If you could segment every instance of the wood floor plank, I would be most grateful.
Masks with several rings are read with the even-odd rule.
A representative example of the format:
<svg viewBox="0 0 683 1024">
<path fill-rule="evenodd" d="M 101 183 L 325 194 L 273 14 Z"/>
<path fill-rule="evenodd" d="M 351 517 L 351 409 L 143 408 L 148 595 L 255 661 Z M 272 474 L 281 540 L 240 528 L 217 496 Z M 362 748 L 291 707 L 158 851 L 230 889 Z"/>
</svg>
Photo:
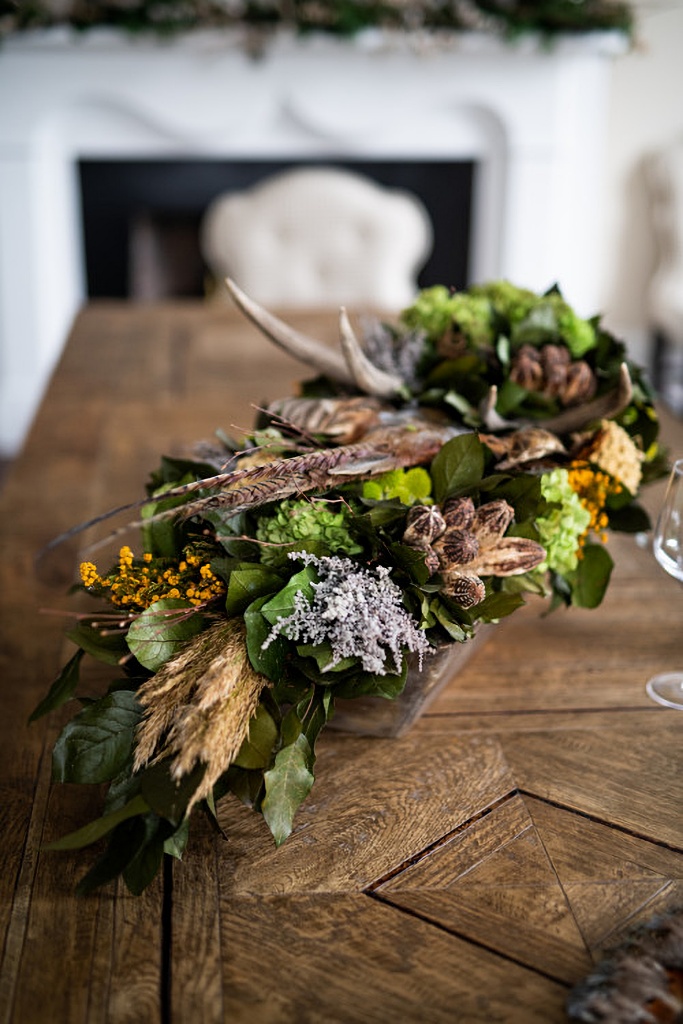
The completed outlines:
<svg viewBox="0 0 683 1024">
<path fill-rule="evenodd" d="M 477 714 L 440 712 L 429 709 L 421 719 L 412 727 L 412 731 L 423 734 L 425 742 L 430 742 L 429 737 L 433 734 L 463 735 L 470 732 L 495 734 L 509 732 L 564 731 L 569 727 L 575 730 L 583 730 L 646 726 L 649 720 L 661 715 L 661 708 L 654 704 L 644 708 L 618 709 L 567 709 L 555 711 L 491 711 Z M 449 685 L 456 686 L 458 681 L 454 680 Z"/>
<path fill-rule="evenodd" d="M 383 1024 L 389 1021 L 413 1024 L 489 1024 L 496 1020 L 510 1024 L 558 1024 L 566 1019 L 563 1008 L 566 990 L 555 982 L 481 948 L 465 942 L 408 914 L 363 895 L 320 894 L 312 896 L 254 898 L 227 896 L 221 916 L 225 1018 L 240 1024 Z"/>
<path fill-rule="evenodd" d="M 173 878 L 173 894 L 170 927 L 171 984 L 170 993 L 171 1024 L 220 1024 L 227 1019 L 224 1008 L 221 964 L 222 952 L 220 929 L 221 904 L 219 899 L 218 848 L 222 843 L 204 819 L 193 825 L 192 841 L 181 862 L 174 865 Z"/>
<path fill-rule="evenodd" d="M 597 959 L 607 945 L 629 928 L 653 915 L 657 910 L 670 909 L 683 877 L 683 860 L 679 853 L 558 807 L 527 797 L 525 801 L 588 947 Z"/>
<path fill-rule="evenodd" d="M 683 816 L 679 813 L 683 802 L 683 774 L 680 770 L 681 756 L 679 712 L 660 709 L 659 714 L 636 726 L 625 725 L 619 728 L 515 733 L 499 733 L 499 739 L 518 786 L 530 794 L 587 814 L 646 838 L 653 837 L 679 851 L 683 850 Z"/>
<path fill-rule="evenodd" d="M 573 982 L 590 967 L 590 958 L 567 899 L 522 798 L 518 796 L 502 803 L 434 851 L 391 879 L 378 890 L 385 898 L 450 930 L 528 965 L 532 965 L 567 983 Z"/>
<path fill-rule="evenodd" d="M 363 739 L 326 733 L 321 740 L 314 789 L 298 813 L 292 835 L 276 850 L 263 820 L 230 798 L 221 803 L 220 820 L 230 840 L 220 852 L 220 873 L 234 893 L 361 891 L 508 793 L 514 786 L 496 740 L 485 737 L 452 738 L 445 736 L 428 750 L 410 734 L 398 740 Z"/>
</svg>

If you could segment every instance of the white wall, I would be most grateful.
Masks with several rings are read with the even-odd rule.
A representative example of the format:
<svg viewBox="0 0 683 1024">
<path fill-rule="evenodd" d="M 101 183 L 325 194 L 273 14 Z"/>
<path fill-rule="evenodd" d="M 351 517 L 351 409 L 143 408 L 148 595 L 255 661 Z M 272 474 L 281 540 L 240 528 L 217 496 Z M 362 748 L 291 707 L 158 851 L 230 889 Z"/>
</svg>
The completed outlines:
<svg viewBox="0 0 683 1024">
<path fill-rule="evenodd" d="M 646 365 L 648 356 L 647 286 L 655 264 L 656 252 L 649 215 L 643 162 L 648 155 L 683 133 L 683 0 L 640 0 L 636 7 L 638 29 L 636 45 L 631 52 L 613 60 L 606 161 L 603 259 L 602 308 L 606 325 L 627 341 L 634 357 Z"/>
</svg>

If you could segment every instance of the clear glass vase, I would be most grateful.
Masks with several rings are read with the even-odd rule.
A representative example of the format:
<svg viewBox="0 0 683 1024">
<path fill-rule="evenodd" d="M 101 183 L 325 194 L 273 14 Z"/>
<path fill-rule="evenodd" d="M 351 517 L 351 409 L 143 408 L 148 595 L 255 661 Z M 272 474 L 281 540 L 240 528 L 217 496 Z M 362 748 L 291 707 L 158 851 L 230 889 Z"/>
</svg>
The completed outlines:
<svg viewBox="0 0 683 1024">
<path fill-rule="evenodd" d="M 335 701 L 335 714 L 327 727 L 358 735 L 382 737 L 398 737 L 407 731 L 422 714 L 445 685 L 455 677 L 476 650 L 481 647 L 490 634 L 490 626 L 480 627 L 473 638 L 464 643 L 455 642 L 443 645 L 423 660 L 423 668 L 419 669 L 417 655 L 408 653 L 408 673 L 404 690 L 395 700 L 370 696 Z"/>
</svg>

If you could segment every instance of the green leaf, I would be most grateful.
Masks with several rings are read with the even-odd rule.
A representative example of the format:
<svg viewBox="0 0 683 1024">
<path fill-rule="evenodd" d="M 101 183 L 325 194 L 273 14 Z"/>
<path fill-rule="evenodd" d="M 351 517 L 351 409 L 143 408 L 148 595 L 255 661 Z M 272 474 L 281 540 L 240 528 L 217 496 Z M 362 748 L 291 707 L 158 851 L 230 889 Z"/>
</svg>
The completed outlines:
<svg viewBox="0 0 683 1024">
<path fill-rule="evenodd" d="M 502 498 L 512 505 L 515 511 L 516 524 L 529 520 L 535 520 L 542 510 L 545 504 L 541 490 L 541 475 L 521 474 L 503 481 L 493 488 L 489 495 L 489 500 Z"/>
<path fill-rule="evenodd" d="M 159 467 L 151 476 L 150 488 L 154 494 L 159 493 L 164 484 L 171 484 L 175 486 L 180 483 L 213 476 L 216 471 L 215 467 L 210 463 L 199 460 L 162 456 Z M 228 439 L 221 438 L 224 442 L 227 441 L 227 452 L 235 449 Z"/>
<path fill-rule="evenodd" d="M 416 584 L 423 585 L 428 581 L 431 574 L 426 564 L 426 553 L 404 544 L 396 543 L 390 546 L 391 555 L 397 566 L 404 570 Z"/>
<path fill-rule="evenodd" d="M 628 505 L 627 507 L 608 511 L 610 530 L 630 533 L 647 532 L 651 527 L 651 522 L 648 514 L 640 505 Z"/>
<path fill-rule="evenodd" d="M 333 714 L 334 708 L 334 699 L 328 688 L 316 687 L 314 701 L 301 702 L 297 709 L 301 716 L 303 733 L 308 741 L 311 749 L 311 754 L 309 760 L 309 768 L 312 768 L 315 761 L 315 746 L 318 736 Z"/>
<path fill-rule="evenodd" d="M 446 632 L 451 639 L 457 642 L 462 642 L 466 641 L 469 635 L 465 630 L 460 622 L 454 619 L 446 605 L 437 597 L 430 603 L 430 610 L 436 619 Z"/>
<path fill-rule="evenodd" d="M 155 833 L 159 822 L 155 815 L 145 814 L 120 823 L 112 832 L 106 851 L 79 883 L 76 887 L 76 893 L 80 896 L 86 895 L 96 888 L 113 880 L 130 866 L 140 854 Z"/>
<path fill-rule="evenodd" d="M 311 753 L 310 743 L 302 733 L 293 743 L 279 751 L 275 761 L 274 767 L 264 774 L 266 794 L 261 806 L 262 812 L 278 847 L 288 837 L 292 830 L 294 817 L 299 807 L 310 791 L 314 781 L 314 777 L 308 766 Z"/>
<path fill-rule="evenodd" d="M 511 614 L 525 603 L 521 593 L 501 592 L 490 593 L 484 601 L 472 608 L 471 615 L 474 620 L 486 622 L 496 621 Z"/>
<path fill-rule="evenodd" d="M 185 818 L 179 827 L 163 842 L 163 852 L 181 861 L 189 839 L 189 831 L 190 823 L 189 818 Z M 214 818 L 215 816 L 215 807 L 214 809 Z"/>
<path fill-rule="evenodd" d="M 470 418 L 476 413 L 476 409 L 469 400 L 460 394 L 455 389 L 451 388 L 445 393 L 443 402 L 455 409 L 464 418 L 469 422 Z"/>
<path fill-rule="evenodd" d="M 604 547 L 594 544 L 587 544 L 583 549 L 583 553 L 576 570 L 570 574 L 566 574 L 566 578 L 571 587 L 572 595 L 572 603 L 576 606 L 586 608 L 595 608 L 601 603 L 608 586 L 613 565 L 613 560 Z"/>
<path fill-rule="evenodd" d="M 145 829 L 144 835 L 137 851 L 123 869 L 122 873 L 125 884 L 133 895 L 140 895 L 155 877 L 161 865 L 164 853 L 165 839 L 163 832 L 163 825 L 155 815 L 147 815 L 141 819 Z"/>
<path fill-rule="evenodd" d="M 301 571 L 292 576 L 284 588 L 262 606 L 261 611 L 262 615 L 273 625 L 277 623 L 278 619 L 287 617 L 294 611 L 294 603 L 297 593 L 301 592 L 309 601 L 313 600 L 314 593 L 311 583 L 317 581 L 317 575 L 313 566 L 307 566 Z"/>
<path fill-rule="evenodd" d="M 174 558 L 178 555 L 182 547 L 181 532 L 171 517 L 153 522 L 146 522 L 142 529 L 142 537 L 144 550 L 152 553 L 155 557 Z M 194 474 L 189 473 L 178 479 L 163 485 L 155 491 L 154 496 L 161 500 L 153 501 L 143 507 L 141 515 L 141 520 L 147 520 L 161 512 L 180 507 L 188 501 L 188 495 L 181 495 L 174 498 L 163 498 L 163 493 L 180 485 L 192 482 L 196 479 Z"/>
<path fill-rule="evenodd" d="M 171 774 L 171 759 L 166 759 L 148 767 L 140 775 L 140 784 L 141 794 L 154 812 L 176 826 L 180 826 L 185 816 L 189 802 L 200 784 L 206 769 L 205 764 L 198 764 L 187 774 L 176 781 Z"/>
<path fill-rule="evenodd" d="M 222 795 L 226 792 L 232 792 L 242 803 L 251 808 L 258 809 L 263 789 L 263 772 L 261 771 L 243 769 L 233 764 L 221 778 L 214 789 Z"/>
<path fill-rule="evenodd" d="M 187 610 L 192 607 L 180 599 L 164 599 L 156 602 L 142 613 L 130 626 L 127 636 L 128 647 L 142 665 L 155 673 L 159 669 L 184 647 L 187 642 L 201 631 L 204 625 L 204 617 L 199 613 Z"/>
<path fill-rule="evenodd" d="M 107 790 L 102 811 L 108 813 L 121 808 L 140 792 L 140 774 L 132 774 L 133 757 L 131 751 L 131 757 L 122 770 L 111 782 Z"/>
<path fill-rule="evenodd" d="M 475 488 L 481 480 L 484 469 L 484 452 L 483 445 L 475 434 L 467 433 L 452 439 L 443 446 L 431 464 L 431 473 L 434 486 L 435 500 L 440 503 L 450 496 Z"/>
<path fill-rule="evenodd" d="M 78 849 L 92 844 L 110 832 L 127 819 L 150 812 L 150 808 L 143 796 L 139 794 L 118 810 L 109 813 L 81 828 L 59 839 L 45 845 L 42 849 L 51 850 L 69 850 Z"/>
<path fill-rule="evenodd" d="M 327 677 L 326 682 L 334 683 L 334 678 L 331 674 L 345 671 L 359 664 L 358 657 L 352 656 L 341 659 L 335 666 L 330 665 L 334 658 L 334 653 L 331 645 L 327 640 L 316 644 L 298 644 L 296 650 L 300 657 L 308 657 L 314 660 L 320 673 L 324 673 Z"/>
<path fill-rule="evenodd" d="M 106 636 L 102 634 L 102 630 L 84 622 L 80 622 L 65 634 L 73 643 L 98 660 L 111 665 L 118 665 L 124 659 L 128 652 L 124 634 L 118 633 Z"/>
<path fill-rule="evenodd" d="M 269 599 L 266 597 L 258 599 L 249 606 L 243 615 L 246 629 L 246 644 L 250 662 L 255 671 L 260 672 L 276 683 L 282 679 L 288 650 L 288 642 L 281 636 L 277 636 L 264 651 L 262 646 L 271 631 L 270 625 L 261 612 L 262 607 Z"/>
<path fill-rule="evenodd" d="M 260 704 L 250 722 L 248 736 L 244 741 L 236 758 L 233 763 L 238 766 L 247 769 L 255 769 L 267 767 L 271 763 L 274 749 L 279 737 L 279 733 L 277 724 L 264 706 Z"/>
<path fill-rule="evenodd" d="M 387 699 L 395 699 L 404 690 L 407 674 L 407 660 L 403 658 L 401 674 L 387 673 L 383 675 L 378 673 L 360 672 L 334 688 L 334 698 L 352 699 L 363 696 L 375 696 Z"/>
<path fill-rule="evenodd" d="M 121 690 L 112 693 L 89 705 L 67 724 L 55 744 L 52 757 L 53 777 L 58 782 L 83 783 L 99 783 L 111 780 L 122 771 L 129 758 L 132 749 L 135 729 L 141 718 L 141 710 L 134 692 Z"/>
<path fill-rule="evenodd" d="M 278 574 L 263 566 L 255 564 L 231 571 L 225 605 L 228 616 L 235 616 L 243 613 L 246 609 L 256 598 L 272 594 L 282 586 L 282 580 Z"/>
<path fill-rule="evenodd" d="M 72 698 L 78 685 L 79 677 L 80 662 L 85 652 L 80 647 L 73 656 L 63 668 L 52 684 L 47 695 L 36 707 L 27 721 L 32 722 L 49 712 L 60 707 Z"/>
<path fill-rule="evenodd" d="M 556 310 L 552 303 L 541 301 L 534 305 L 527 316 L 512 329 L 512 340 L 516 346 L 526 343 L 531 344 L 543 344 L 549 340 L 548 335 L 552 337 L 558 335 L 558 326 Z"/>
</svg>

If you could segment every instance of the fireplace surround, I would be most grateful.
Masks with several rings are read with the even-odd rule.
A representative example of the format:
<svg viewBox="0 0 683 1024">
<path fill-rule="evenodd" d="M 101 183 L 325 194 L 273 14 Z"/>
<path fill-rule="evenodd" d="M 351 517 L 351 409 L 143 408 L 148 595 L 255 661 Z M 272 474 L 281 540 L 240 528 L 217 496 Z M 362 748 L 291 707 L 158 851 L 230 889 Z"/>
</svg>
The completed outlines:
<svg viewBox="0 0 683 1024">
<path fill-rule="evenodd" d="M 79 160 L 124 160 L 423 161 L 472 161 L 474 165 L 469 281 L 502 277 L 539 291 L 559 281 L 568 300 L 584 315 L 595 313 L 599 293 L 601 173 L 610 59 L 626 47 L 620 34 L 603 34 L 560 40 L 547 50 L 531 39 L 512 46 L 488 36 L 464 34 L 439 43 L 369 32 L 353 42 L 321 37 L 276 36 L 258 58 L 248 54 L 238 33 L 197 33 L 170 41 L 95 30 L 82 37 L 53 31 L 15 36 L 0 49 L 0 277 L 0 452 L 11 454 L 21 442 L 75 313 L 87 295 L 78 178 Z"/>
</svg>

